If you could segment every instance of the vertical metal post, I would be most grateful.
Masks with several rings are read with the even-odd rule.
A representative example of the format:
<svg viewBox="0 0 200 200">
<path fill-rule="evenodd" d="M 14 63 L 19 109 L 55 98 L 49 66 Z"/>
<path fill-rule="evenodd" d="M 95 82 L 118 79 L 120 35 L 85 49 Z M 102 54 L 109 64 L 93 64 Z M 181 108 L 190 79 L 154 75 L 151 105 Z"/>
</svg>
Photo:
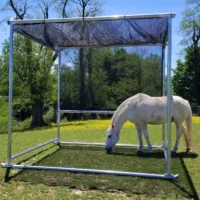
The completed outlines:
<svg viewBox="0 0 200 200">
<path fill-rule="evenodd" d="M 162 46 L 162 76 L 161 74 L 162 78 L 162 81 L 161 79 L 162 83 L 162 94 L 160 95 L 165 96 L 165 86 L 166 88 L 165 81 L 165 46 Z M 162 127 L 162 141 L 164 144 L 165 140 L 165 124 L 163 124 Z"/>
<path fill-rule="evenodd" d="M 57 142 L 59 145 L 60 141 L 60 76 L 61 60 L 61 51 L 59 50 L 58 65 L 57 72 L 58 78 L 57 76 L 58 81 L 57 79 L 58 88 L 58 92 L 57 107 Z"/>
<path fill-rule="evenodd" d="M 163 45 L 162 50 L 162 96 L 166 95 L 165 94 L 165 89 L 166 85 L 165 84 L 165 48 Z"/>
<path fill-rule="evenodd" d="M 168 153 L 167 160 L 167 174 L 170 175 L 171 173 L 171 106 L 172 102 L 171 89 L 171 59 L 172 41 L 172 19 L 170 16 L 168 19 L 168 51 L 167 74 L 167 142 L 167 155 Z"/>
<path fill-rule="evenodd" d="M 12 109 L 13 91 L 13 26 L 14 25 L 10 24 L 10 29 L 9 46 L 9 107 L 8 126 L 8 150 L 7 159 L 8 165 L 11 165 L 12 161 Z"/>
</svg>

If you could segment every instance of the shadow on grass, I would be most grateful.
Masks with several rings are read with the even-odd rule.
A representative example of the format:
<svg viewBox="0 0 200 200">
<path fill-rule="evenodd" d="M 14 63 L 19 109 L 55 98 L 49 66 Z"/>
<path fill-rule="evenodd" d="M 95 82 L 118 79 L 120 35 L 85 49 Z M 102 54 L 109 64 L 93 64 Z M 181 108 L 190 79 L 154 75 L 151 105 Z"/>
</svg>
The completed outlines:
<svg viewBox="0 0 200 200">
<path fill-rule="evenodd" d="M 164 158 L 164 152 L 161 150 L 157 150 L 152 153 L 144 152 L 145 151 L 133 153 L 119 152 L 115 152 L 109 154 L 116 155 L 131 156 L 135 156 L 147 158 Z M 173 153 L 171 154 L 172 158 L 197 158 L 198 156 L 199 155 L 193 152 L 189 153 L 185 152 L 179 152 L 177 153 Z"/>
<path fill-rule="evenodd" d="M 43 153 L 46 152 L 51 149 L 55 147 L 57 145 L 52 145 L 54 146 L 51 146 L 34 154 L 16 163 L 18 165 L 19 165 L 26 162 L 35 157 L 38 156 Z M 18 172 L 13 175 L 10 176 L 10 173 L 12 169 L 11 168 L 7 168 L 6 171 L 4 178 L 4 182 L 8 182 L 13 178 L 19 175 L 21 175 L 19 174 L 23 171 L 22 169 L 18 171 Z M 42 158 L 42 160 L 50 156 L 60 149 L 58 149 L 53 152 L 49 154 Z"/>
<path fill-rule="evenodd" d="M 191 193 L 186 190 L 185 189 L 185 188 L 180 186 L 180 185 L 173 181 L 171 181 L 172 185 L 173 183 L 174 185 L 185 193 L 189 195 L 187 196 L 189 196 L 195 200 L 199 200 L 199 197 L 196 190 L 191 178 L 189 174 L 189 172 L 185 164 L 183 157 L 178 158 L 180 159 L 181 164 L 184 171 L 189 184 L 191 188 L 191 192 L 193 193 Z"/>
<path fill-rule="evenodd" d="M 104 175 L 73 173 L 60 171 L 40 170 L 22 170 L 11 179 L 14 180 L 29 182 L 35 184 L 42 183 L 51 186 L 66 186 L 70 188 L 85 189 L 96 189 L 106 191 L 114 190 L 117 191 L 123 191 L 127 193 L 132 193 L 140 195 L 147 195 L 150 197 L 156 197 L 160 198 L 167 197 L 178 198 L 176 197 L 199 199 L 198 195 L 188 171 L 184 163 L 184 159 L 194 159 L 199 155 L 195 154 L 178 153 L 174 157 L 173 155 L 171 160 L 172 166 L 172 172 L 175 174 L 179 174 L 179 178 L 174 180 L 165 180 L 149 178 L 131 177 L 124 176 Z M 136 149 L 131 148 L 117 147 L 115 151 L 111 154 L 106 154 L 103 147 L 73 146 L 60 146 L 62 147 L 58 150 L 40 160 L 33 165 L 48 166 L 81 168 L 112 170 L 149 173 L 156 173 L 165 174 L 165 162 L 163 158 L 163 152 L 160 150 L 155 151 L 151 156 L 144 154 L 137 155 Z"/>
</svg>

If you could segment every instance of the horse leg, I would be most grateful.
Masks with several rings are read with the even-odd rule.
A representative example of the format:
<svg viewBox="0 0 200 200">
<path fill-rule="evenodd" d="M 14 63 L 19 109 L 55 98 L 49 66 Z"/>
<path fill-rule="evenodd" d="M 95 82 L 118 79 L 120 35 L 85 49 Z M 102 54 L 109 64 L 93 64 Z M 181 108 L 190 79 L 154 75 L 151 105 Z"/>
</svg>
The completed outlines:
<svg viewBox="0 0 200 200">
<path fill-rule="evenodd" d="M 178 149 L 178 147 L 179 141 L 183 131 L 184 131 L 183 128 L 182 124 L 180 125 L 181 124 L 176 124 L 176 141 L 174 147 L 172 151 L 173 152 L 175 153 Z"/>
<path fill-rule="evenodd" d="M 139 146 L 137 150 L 139 152 L 141 152 L 143 148 L 142 134 L 142 132 L 138 124 L 136 124 L 136 127 L 139 141 Z"/>
<path fill-rule="evenodd" d="M 190 152 L 190 146 L 188 141 L 189 141 L 187 133 L 187 129 L 186 128 L 182 123 L 182 127 L 185 138 L 186 144 L 186 151 L 189 152 Z"/>
<path fill-rule="evenodd" d="M 147 143 L 148 147 L 148 153 L 152 153 L 153 151 L 152 152 L 152 147 L 151 143 L 149 139 L 149 135 L 147 127 L 147 124 L 143 124 L 139 127 L 141 127 L 143 133 Z"/>
</svg>

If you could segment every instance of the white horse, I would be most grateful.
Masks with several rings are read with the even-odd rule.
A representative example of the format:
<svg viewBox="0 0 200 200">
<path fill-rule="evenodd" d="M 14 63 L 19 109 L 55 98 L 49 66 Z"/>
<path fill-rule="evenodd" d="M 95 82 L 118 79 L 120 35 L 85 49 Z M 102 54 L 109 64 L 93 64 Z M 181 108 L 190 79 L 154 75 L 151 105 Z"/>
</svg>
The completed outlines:
<svg viewBox="0 0 200 200">
<path fill-rule="evenodd" d="M 159 97 L 152 97 L 145 94 L 139 93 L 129 98 L 122 103 L 117 109 L 112 118 L 110 126 L 107 131 L 106 145 L 106 149 L 107 153 L 112 152 L 115 147 L 116 143 L 118 142 L 119 138 L 120 131 L 124 123 L 128 120 L 135 124 L 139 140 L 139 144 L 138 151 L 142 151 L 143 148 L 142 133 L 143 132 L 145 138 L 148 146 L 148 152 L 152 154 L 152 146 L 149 137 L 147 126 L 147 124 L 163 124 L 167 122 L 167 118 L 166 114 L 167 110 L 167 96 Z M 186 144 L 186 151 L 189 152 L 191 144 L 192 124 L 192 113 L 191 108 L 187 100 L 177 96 L 172 96 L 172 102 L 171 109 L 172 119 L 176 126 L 176 140 L 174 148 L 173 147 L 173 152 L 176 152 L 178 148 L 178 144 L 182 133 L 184 133 Z M 183 124 L 184 120 L 186 120 L 187 130 Z"/>
</svg>

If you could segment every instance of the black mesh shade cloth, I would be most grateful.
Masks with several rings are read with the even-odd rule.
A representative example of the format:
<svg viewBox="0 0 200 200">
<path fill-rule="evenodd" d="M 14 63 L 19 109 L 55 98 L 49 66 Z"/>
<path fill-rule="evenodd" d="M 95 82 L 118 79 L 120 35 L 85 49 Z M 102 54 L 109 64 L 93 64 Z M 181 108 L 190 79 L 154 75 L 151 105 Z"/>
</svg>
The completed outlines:
<svg viewBox="0 0 200 200">
<path fill-rule="evenodd" d="M 19 24 L 14 24 L 14 31 L 21 34 L 26 36 L 36 41 L 41 44 L 49 47 L 55 50 L 59 48 L 79 47 L 79 48 L 83 47 L 116 46 L 128 46 L 151 45 L 165 45 L 166 41 L 168 22 L 168 17 L 159 17 L 157 18 L 140 18 L 142 19 L 129 18 L 113 20 L 109 19 L 107 20 L 84 20 L 78 21 L 56 22 L 41 23 Z"/>
</svg>

